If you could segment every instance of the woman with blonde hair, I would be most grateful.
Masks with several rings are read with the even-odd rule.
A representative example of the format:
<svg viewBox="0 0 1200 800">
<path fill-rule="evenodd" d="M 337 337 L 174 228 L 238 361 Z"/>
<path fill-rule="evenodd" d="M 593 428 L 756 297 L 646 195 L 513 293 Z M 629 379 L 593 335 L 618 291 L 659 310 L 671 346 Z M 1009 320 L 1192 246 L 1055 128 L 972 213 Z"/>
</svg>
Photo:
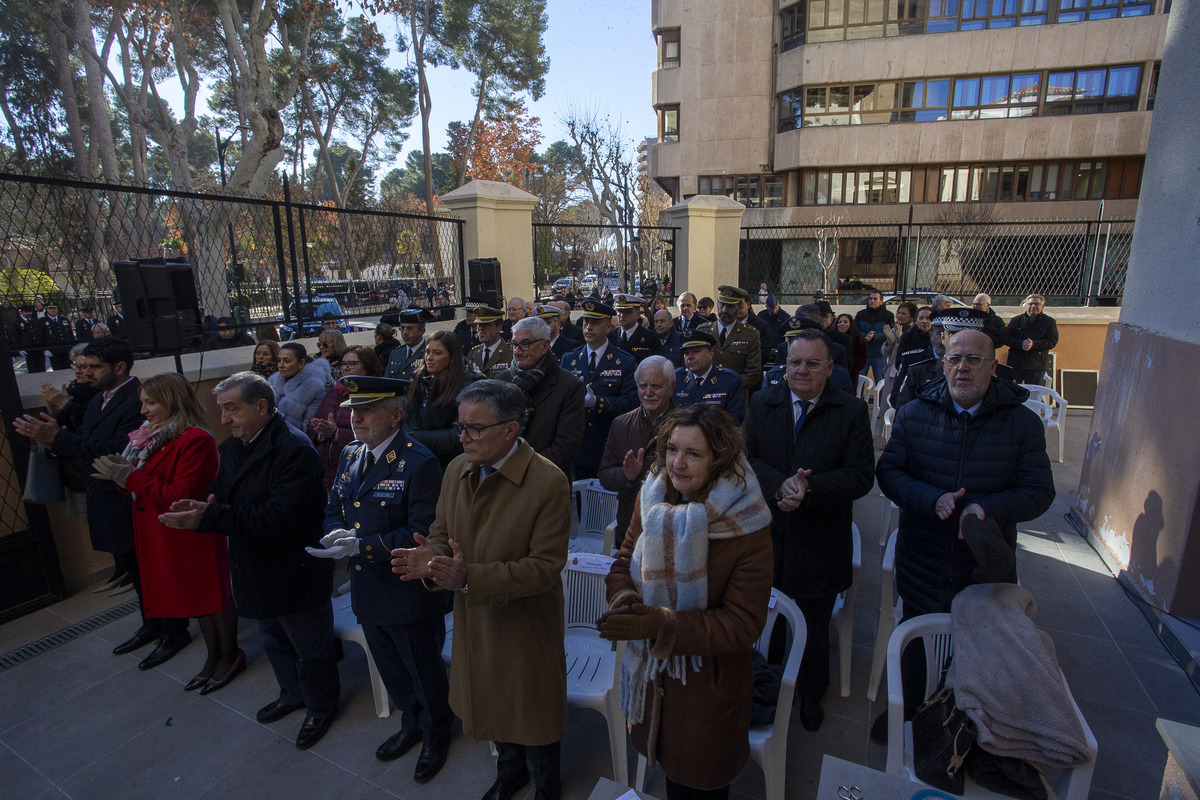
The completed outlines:
<svg viewBox="0 0 1200 800">
<path fill-rule="evenodd" d="M 728 797 L 729 787 L 749 758 L 748 736 L 754 678 L 750 651 L 765 625 L 773 573 L 770 512 L 747 459 L 743 434 L 727 411 L 700 403 L 668 413 L 658 423 L 656 458 L 641 489 L 630 526 L 606 581 L 609 608 L 597 623 L 602 638 L 628 642 L 621 668 L 621 700 L 636 749 L 665 768 L 668 800 Z"/>
<path fill-rule="evenodd" d="M 321 331 L 317 338 L 317 347 L 321 358 L 328 362 L 333 381 L 340 379 L 340 363 L 343 353 L 348 349 L 344 336 L 339 330 L 330 329 Z"/>
<path fill-rule="evenodd" d="M 143 590 L 144 614 L 151 618 L 197 618 L 209 653 L 202 670 L 183 687 L 188 691 L 199 689 L 205 695 L 226 685 L 245 668 L 245 655 L 237 646 L 237 615 L 232 605 L 227 539 L 217 535 L 195 531 L 169 529 L 158 520 L 174 502 L 186 499 L 204 500 L 217 471 L 218 459 L 215 441 L 207 429 L 206 415 L 191 384 L 179 373 L 165 373 L 148 378 L 140 385 L 141 410 L 146 422 L 129 434 L 129 444 L 120 456 L 105 456 L 94 461 L 95 477 L 114 481 L 122 490 L 134 495 L 133 516 L 136 549 Z M 174 643 L 177 650 L 187 641 Z"/>
</svg>

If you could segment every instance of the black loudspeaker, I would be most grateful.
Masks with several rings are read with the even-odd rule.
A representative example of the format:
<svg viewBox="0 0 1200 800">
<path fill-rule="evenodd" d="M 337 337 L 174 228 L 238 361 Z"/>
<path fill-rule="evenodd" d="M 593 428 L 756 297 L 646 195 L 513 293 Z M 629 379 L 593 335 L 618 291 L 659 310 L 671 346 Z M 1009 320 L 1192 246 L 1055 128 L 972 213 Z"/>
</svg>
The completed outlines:
<svg viewBox="0 0 1200 800">
<path fill-rule="evenodd" d="M 161 353 L 178 352 L 193 344 L 202 332 L 202 322 L 199 314 L 195 277 L 191 265 L 185 262 L 171 262 L 155 258 L 120 261 L 112 264 L 126 319 L 126 337 L 136 352 Z"/>
<path fill-rule="evenodd" d="M 500 264 L 497 258 L 484 258 L 468 260 L 468 285 L 469 291 L 467 296 L 475 300 L 482 301 L 492 308 L 503 309 L 502 301 L 503 295 L 501 283 Z"/>
</svg>

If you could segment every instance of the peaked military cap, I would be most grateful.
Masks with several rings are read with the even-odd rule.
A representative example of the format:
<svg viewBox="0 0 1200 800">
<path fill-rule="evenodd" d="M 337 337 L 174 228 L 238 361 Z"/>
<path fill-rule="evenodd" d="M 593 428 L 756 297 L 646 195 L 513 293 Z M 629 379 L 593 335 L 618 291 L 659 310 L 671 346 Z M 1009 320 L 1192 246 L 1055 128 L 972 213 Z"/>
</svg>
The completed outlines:
<svg viewBox="0 0 1200 800">
<path fill-rule="evenodd" d="M 474 309 L 477 323 L 491 323 L 498 322 L 506 315 L 503 311 L 484 305 L 478 305 Z"/>
<path fill-rule="evenodd" d="M 350 392 L 348 398 L 340 404 L 344 407 L 349 407 L 365 405 L 403 395 L 407 392 L 410 382 L 406 379 L 366 376 L 349 376 L 341 378 L 339 382 Z"/>
<path fill-rule="evenodd" d="M 785 339 L 790 340 L 794 339 L 802 330 L 822 330 L 819 323 L 806 317 L 791 316 L 783 326 Z"/>
<path fill-rule="evenodd" d="M 541 319 L 546 320 L 557 319 L 561 319 L 562 313 L 560 309 L 554 306 L 542 305 L 538 304 L 535 308 L 536 316 Z"/>
<path fill-rule="evenodd" d="M 423 311 L 419 307 L 414 309 L 407 309 L 399 313 L 398 317 L 401 323 L 412 324 L 421 324 L 425 322 L 425 317 Z"/>
<path fill-rule="evenodd" d="M 640 309 L 642 305 L 642 300 L 635 295 L 617 294 L 614 299 L 613 308 L 619 311 L 623 310 Z"/>
<path fill-rule="evenodd" d="M 753 303 L 753 296 L 748 292 L 736 286 L 726 285 L 719 285 L 717 301 L 722 304 L 735 304 L 743 300 L 750 303 Z"/>
<path fill-rule="evenodd" d="M 704 346 L 713 347 L 715 348 L 717 344 L 716 338 L 710 333 L 696 329 L 687 329 L 681 335 L 681 349 L 685 349 Z"/>
<path fill-rule="evenodd" d="M 612 307 L 600 301 L 588 299 L 581 304 L 583 318 L 600 320 L 603 319 L 609 319 L 617 313 Z"/>
</svg>

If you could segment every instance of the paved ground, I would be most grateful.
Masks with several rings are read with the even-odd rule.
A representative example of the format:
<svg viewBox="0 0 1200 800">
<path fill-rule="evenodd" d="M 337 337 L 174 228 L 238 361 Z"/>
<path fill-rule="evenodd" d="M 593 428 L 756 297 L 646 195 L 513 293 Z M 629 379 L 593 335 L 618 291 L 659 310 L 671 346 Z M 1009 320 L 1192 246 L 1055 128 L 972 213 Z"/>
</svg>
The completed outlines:
<svg viewBox="0 0 1200 800">
<path fill-rule="evenodd" d="M 349 644 L 341 667 L 344 689 L 341 713 L 329 735 L 311 751 L 299 752 L 293 746 L 300 714 L 268 727 L 254 722 L 254 711 L 275 697 L 276 687 L 253 625 L 243 622 L 241 643 L 251 661 L 248 671 L 223 690 L 203 698 L 181 689 L 203 661 L 203 644 L 195 643 L 169 663 L 145 674 L 135 668 L 141 654 L 113 657 L 109 651 L 136 629 L 134 614 L 0 673 L 0 798 L 277 798 L 476 798 L 490 785 L 495 769 L 486 744 L 455 738 L 446 770 L 426 787 L 411 782 L 415 752 L 389 765 L 374 760 L 374 748 L 399 728 L 397 719 L 376 719 L 361 650 Z M 1092 798 L 1150 800 L 1157 797 L 1167 752 L 1153 726 L 1157 716 L 1200 725 L 1200 696 L 1097 556 L 1063 519 L 1078 481 L 1079 456 L 1087 431 L 1089 412 L 1071 412 L 1068 421 L 1067 463 L 1054 465 L 1060 497 L 1048 514 L 1022 528 L 1019 559 L 1022 581 L 1038 600 L 1038 623 L 1052 634 L 1067 679 L 1099 742 L 1099 762 L 1092 785 Z M 870 743 L 866 731 L 886 699 L 870 704 L 865 697 L 878 610 L 881 517 L 887 504 L 876 492 L 859 502 L 855 515 L 864 535 L 864 559 L 854 633 L 852 697 L 829 696 L 826 721 L 819 734 L 805 732 L 794 716 L 789 737 L 788 800 L 813 800 L 824 752 L 882 769 L 886 750 Z M 598 713 L 574 712 L 562 750 L 566 797 L 585 799 L 599 776 L 613 777 L 604 724 Z M 60 603 L 0 627 L 0 653 L 8 652 L 127 600 L 82 591 Z M 763 797 L 763 775 L 752 762 L 733 788 L 737 796 Z M 662 772 L 654 772 L 647 785 L 647 792 L 663 796 Z"/>
</svg>

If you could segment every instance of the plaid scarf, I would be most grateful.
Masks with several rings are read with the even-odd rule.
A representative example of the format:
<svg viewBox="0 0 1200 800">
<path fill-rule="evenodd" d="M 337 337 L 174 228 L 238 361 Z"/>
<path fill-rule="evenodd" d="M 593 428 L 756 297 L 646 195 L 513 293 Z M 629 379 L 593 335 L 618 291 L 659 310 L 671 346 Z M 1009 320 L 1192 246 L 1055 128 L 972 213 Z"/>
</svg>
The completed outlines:
<svg viewBox="0 0 1200 800">
<path fill-rule="evenodd" d="M 141 469 L 149 458 L 167 443 L 178 436 L 182 431 L 177 420 L 172 420 L 160 427 L 152 427 L 148 421 L 142 423 L 140 427 L 130 432 L 128 436 L 130 444 L 123 451 L 122 456 L 134 464 L 135 469 Z"/>
<path fill-rule="evenodd" d="M 682 611 L 705 610 L 708 606 L 708 542 L 714 539 L 729 539 L 759 530 L 770 524 L 770 514 L 753 471 L 743 455 L 744 484 L 722 477 L 703 503 L 671 504 L 664 500 L 669 478 L 664 472 L 648 476 L 641 490 L 640 502 L 643 513 L 643 532 L 635 544 L 630 564 L 630 574 L 646 605 Z M 685 683 L 688 666 L 697 672 L 703 663 L 700 655 L 676 655 L 662 659 L 651 656 L 649 641 L 628 641 L 622 665 L 621 687 L 621 705 L 628 721 L 636 725 L 644 719 L 646 685 L 662 672 Z"/>
</svg>

